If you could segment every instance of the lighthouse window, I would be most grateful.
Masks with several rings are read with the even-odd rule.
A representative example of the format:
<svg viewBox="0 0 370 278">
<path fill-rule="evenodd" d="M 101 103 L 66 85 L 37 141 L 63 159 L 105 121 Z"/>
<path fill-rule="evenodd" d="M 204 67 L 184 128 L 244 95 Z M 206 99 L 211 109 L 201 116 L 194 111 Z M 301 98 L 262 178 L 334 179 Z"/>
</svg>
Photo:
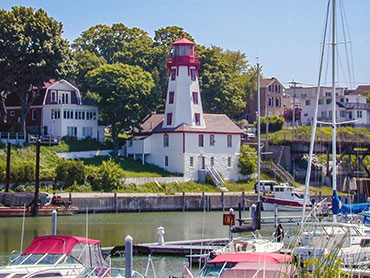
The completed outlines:
<svg viewBox="0 0 370 278">
<path fill-rule="evenodd" d="M 227 147 L 232 147 L 232 135 L 227 135 Z"/>
<path fill-rule="evenodd" d="M 178 48 L 179 56 L 189 56 L 190 54 L 190 46 L 179 46 Z"/>
<path fill-rule="evenodd" d="M 214 146 L 215 144 L 215 139 L 213 134 L 211 134 L 210 137 L 210 146 Z"/>
<path fill-rule="evenodd" d="M 172 91 L 173 92 L 169 92 L 169 104 L 173 104 L 174 102 L 174 92 Z"/>
<path fill-rule="evenodd" d="M 170 73 L 171 79 L 171 80 L 175 80 L 176 76 L 176 69 L 171 69 L 171 75 Z"/>
<path fill-rule="evenodd" d="M 168 161 L 168 156 L 165 156 L 165 166 L 167 167 L 169 163 L 168 164 L 169 159 Z"/>
<path fill-rule="evenodd" d="M 196 104 L 198 104 L 198 92 L 192 92 L 193 99 L 193 103 Z"/>
<path fill-rule="evenodd" d="M 192 69 L 190 70 L 191 74 L 191 80 L 194 81 L 196 80 L 196 70 L 194 69 Z"/>
<path fill-rule="evenodd" d="M 196 125 L 200 125 L 200 113 L 195 113 L 195 123 Z"/>
<path fill-rule="evenodd" d="M 172 113 L 168 113 L 167 116 L 167 125 L 172 125 Z"/>
</svg>

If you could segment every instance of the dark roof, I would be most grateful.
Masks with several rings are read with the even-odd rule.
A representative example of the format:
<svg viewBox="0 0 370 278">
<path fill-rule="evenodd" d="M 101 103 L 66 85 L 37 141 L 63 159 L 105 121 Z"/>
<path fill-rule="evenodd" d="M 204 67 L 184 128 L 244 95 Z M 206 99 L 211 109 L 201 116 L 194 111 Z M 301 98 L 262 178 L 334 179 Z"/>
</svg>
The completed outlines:
<svg viewBox="0 0 370 278">
<path fill-rule="evenodd" d="M 11 93 L 6 97 L 5 104 L 7 106 L 20 106 L 21 104 L 20 100 L 17 94 L 13 93 Z M 43 103 L 46 91 L 46 89 L 41 89 L 39 96 L 36 98 L 32 105 L 32 106 L 37 105 L 42 105 Z"/>
<path fill-rule="evenodd" d="M 186 124 L 182 124 L 176 127 L 172 128 L 167 128 L 161 127 L 164 119 L 164 114 L 153 114 L 141 125 L 142 130 L 138 133 L 141 134 L 159 133 L 174 132 L 213 133 L 222 133 L 243 134 L 242 130 L 237 126 L 224 114 L 204 114 L 204 117 L 206 128 L 192 127 Z"/>
<path fill-rule="evenodd" d="M 354 92 L 354 94 L 363 94 L 365 92 L 370 92 L 370 85 L 359 85 Z"/>
</svg>

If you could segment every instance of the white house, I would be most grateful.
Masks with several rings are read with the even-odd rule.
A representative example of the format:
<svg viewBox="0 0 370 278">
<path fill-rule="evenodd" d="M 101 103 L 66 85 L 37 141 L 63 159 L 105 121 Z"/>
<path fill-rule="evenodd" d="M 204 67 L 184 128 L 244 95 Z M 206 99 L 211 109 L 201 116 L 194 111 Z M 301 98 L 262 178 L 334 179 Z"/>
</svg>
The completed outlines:
<svg viewBox="0 0 370 278">
<path fill-rule="evenodd" d="M 165 109 L 165 114 L 151 114 L 144 122 L 141 130 L 127 146 L 126 154 L 147 163 L 153 164 L 172 172 L 181 173 L 186 177 L 196 180 L 203 180 L 206 172 L 211 166 L 227 180 L 237 180 L 239 175 L 238 164 L 242 132 L 225 114 L 204 114 L 203 112 L 198 80 L 199 58 L 194 55 L 194 43 L 184 38 L 173 43 L 173 55 L 168 60 L 169 81 Z"/>
<path fill-rule="evenodd" d="M 88 137 L 100 140 L 104 140 L 104 128 L 98 126 L 98 110 L 96 106 L 88 105 L 83 105 L 81 99 L 80 90 L 64 79 L 59 81 L 54 80 L 44 84 L 43 88 L 31 107 L 26 122 L 27 131 L 32 134 L 55 137 L 72 136 L 81 139 Z M 20 102 L 18 98 L 15 94 L 11 94 L 6 101 L 6 108 L 8 113 L 7 122 L 19 122 L 20 118 Z"/>
</svg>

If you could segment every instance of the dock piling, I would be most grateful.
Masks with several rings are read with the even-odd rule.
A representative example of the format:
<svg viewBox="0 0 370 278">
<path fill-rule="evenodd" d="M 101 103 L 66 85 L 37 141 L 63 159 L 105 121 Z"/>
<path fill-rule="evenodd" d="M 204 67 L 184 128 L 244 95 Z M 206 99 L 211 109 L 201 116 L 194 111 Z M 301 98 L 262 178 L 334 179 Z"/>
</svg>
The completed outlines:
<svg viewBox="0 0 370 278">
<path fill-rule="evenodd" d="M 52 215 L 52 235 L 56 235 L 57 225 L 57 211 L 55 210 L 53 210 Z"/>
<path fill-rule="evenodd" d="M 132 266 L 133 248 L 133 238 L 129 235 L 127 235 L 125 239 L 125 277 L 127 278 L 131 278 L 132 276 Z"/>
<path fill-rule="evenodd" d="M 164 237 L 165 231 L 164 227 L 161 226 L 157 228 L 157 232 L 159 237 L 158 238 L 158 244 L 159 246 L 163 246 L 164 244 Z"/>
</svg>

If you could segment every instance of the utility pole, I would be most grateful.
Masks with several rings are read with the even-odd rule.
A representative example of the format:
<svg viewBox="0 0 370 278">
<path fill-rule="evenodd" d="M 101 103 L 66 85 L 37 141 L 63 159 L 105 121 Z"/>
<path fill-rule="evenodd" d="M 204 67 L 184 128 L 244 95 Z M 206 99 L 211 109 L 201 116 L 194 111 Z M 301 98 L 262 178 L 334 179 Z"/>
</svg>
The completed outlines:
<svg viewBox="0 0 370 278">
<path fill-rule="evenodd" d="M 296 97 L 296 85 L 301 83 L 295 82 L 293 79 L 292 81 L 288 83 L 293 85 L 293 101 L 292 118 L 292 140 L 296 139 L 295 138 L 295 125 L 296 107 L 295 103 Z"/>
</svg>

